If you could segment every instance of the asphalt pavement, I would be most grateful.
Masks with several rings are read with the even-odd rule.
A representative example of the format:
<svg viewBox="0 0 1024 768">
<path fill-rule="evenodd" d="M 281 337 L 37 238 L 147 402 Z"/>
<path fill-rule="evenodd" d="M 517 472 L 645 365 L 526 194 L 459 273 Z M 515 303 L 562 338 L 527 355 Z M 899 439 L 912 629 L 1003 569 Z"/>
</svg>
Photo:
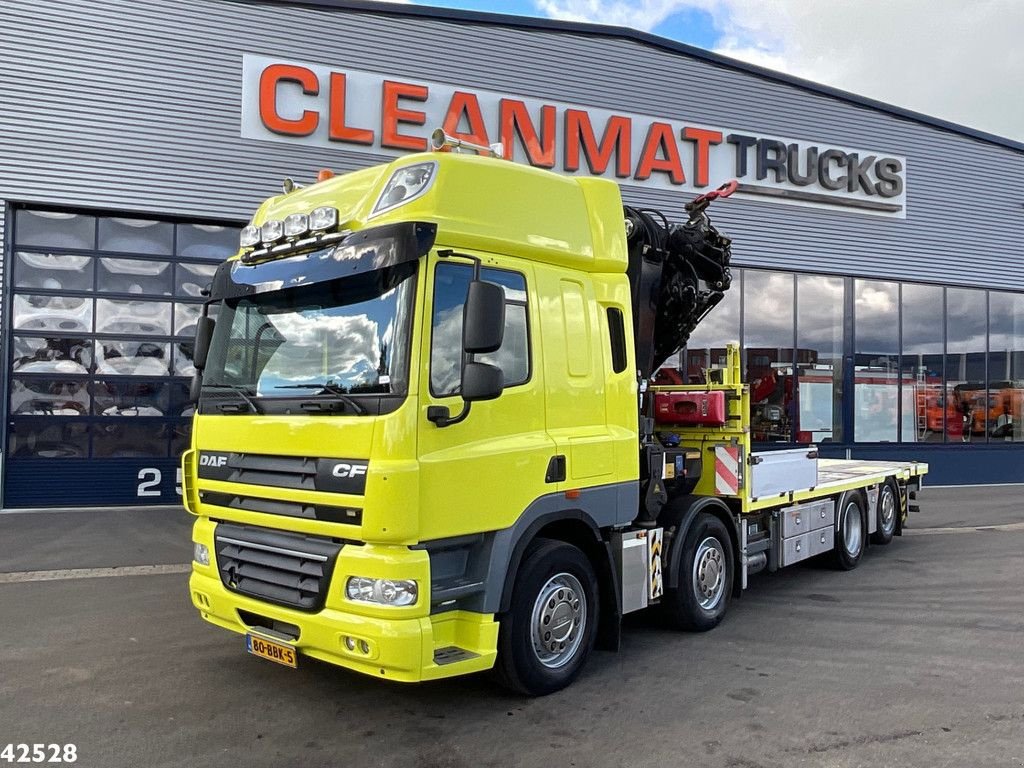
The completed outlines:
<svg viewBox="0 0 1024 768">
<path fill-rule="evenodd" d="M 182 766 L 415 766 L 419 768 L 486 766 L 705 766 L 709 768 L 771 768 L 786 766 L 1024 766 L 1024 488 L 925 489 L 911 531 L 890 546 L 871 548 L 855 571 L 842 573 L 811 565 L 756 578 L 720 627 L 704 636 L 671 632 L 645 616 L 629 617 L 619 653 L 596 652 L 578 682 L 556 695 L 530 700 L 504 693 L 485 675 L 411 686 L 366 678 L 304 657 L 295 671 L 248 656 L 240 637 L 204 624 L 189 605 L 185 574 L 170 571 L 189 560 L 188 516 L 177 510 L 0 514 L 0 749 L 7 743 L 74 743 L 83 768 Z M 23 571 L 97 568 L 95 577 L 21 581 Z"/>
</svg>

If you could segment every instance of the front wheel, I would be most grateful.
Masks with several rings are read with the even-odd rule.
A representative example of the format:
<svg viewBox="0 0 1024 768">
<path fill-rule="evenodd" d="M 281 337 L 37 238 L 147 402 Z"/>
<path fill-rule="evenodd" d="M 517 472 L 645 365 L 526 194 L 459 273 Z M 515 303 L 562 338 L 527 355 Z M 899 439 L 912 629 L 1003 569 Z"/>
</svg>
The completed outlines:
<svg viewBox="0 0 1024 768">
<path fill-rule="evenodd" d="M 599 608 L 597 579 L 590 561 L 580 549 L 566 543 L 547 539 L 537 539 L 527 550 L 516 578 L 509 612 L 500 621 L 496 669 L 499 679 L 506 687 L 531 696 L 547 695 L 568 686 L 579 673 L 594 646 Z"/>
<path fill-rule="evenodd" d="M 699 632 L 708 631 L 720 623 L 725 614 L 732 591 L 734 566 L 732 542 L 726 527 L 720 519 L 708 513 L 701 513 L 695 519 L 682 543 L 677 587 L 666 590 L 662 600 L 663 612 L 669 624 L 676 628 Z"/>
</svg>

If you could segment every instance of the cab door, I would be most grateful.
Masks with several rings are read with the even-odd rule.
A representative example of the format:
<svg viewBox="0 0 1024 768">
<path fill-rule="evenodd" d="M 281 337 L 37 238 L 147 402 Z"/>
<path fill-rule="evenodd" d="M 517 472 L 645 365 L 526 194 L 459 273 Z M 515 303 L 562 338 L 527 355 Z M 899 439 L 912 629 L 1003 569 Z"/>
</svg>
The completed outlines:
<svg viewBox="0 0 1024 768">
<path fill-rule="evenodd" d="M 477 253 L 482 262 L 480 278 L 503 287 L 506 300 L 506 321 L 502 346 L 493 354 L 476 356 L 477 360 L 501 367 L 506 387 L 496 400 L 473 403 L 465 420 L 441 428 L 427 420 L 427 409 L 433 405 L 445 405 L 455 417 L 465 406 L 458 393 L 461 375 L 463 307 L 474 269 L 471 261 L 455 256 L 429 259 L 424 307 L 419 396 L 420 527 L 422 540 L 501 529 L 512 525 L 525 508 L 540 495 L 554 488 L 545 485 L 545 473 L 554 450 L 546 431 L 544 373 L 539 351 L 540 325 L 533 266 L 521 260 Z"/>
</svg>

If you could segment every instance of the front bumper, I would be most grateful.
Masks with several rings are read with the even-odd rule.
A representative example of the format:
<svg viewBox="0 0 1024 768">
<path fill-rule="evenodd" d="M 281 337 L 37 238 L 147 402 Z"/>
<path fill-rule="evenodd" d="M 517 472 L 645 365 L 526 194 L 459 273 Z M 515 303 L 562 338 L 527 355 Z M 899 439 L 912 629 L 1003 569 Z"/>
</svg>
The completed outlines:
<svg viewBox="0 0 1024 768">
<path fill-rule="evenodd" d="M 298 630 L 292 644 L 300 654 L 376 677 L 411 682 L 455 676 L 492 668 L 496 654 L 498 626 L 492 615 L 455 610 L 430 616 L 426 608 L 411 607 L 406 609 L 356 604 L 341 597 L 343 582 L 354 569 L 362 575 L 381 576 L 381 569 L 394 567 L 402 549 L 387 546 L 388 555 L 374 555 L 372 546 L 344 548 L 334 571 L 324 609 L 312 613 L 270 603 L 229 590 L 221 580 L 214 560 L 208 567 L 194 562 L 189 584 L 192 602 L 204 620 L 239 634 L 274 627 L 274 621 L 292 625 Z M 196 523 L 193 540 L 206 544 L 214 555 L 213 522 L 200 518 Z M 424 563 L 425 571 L 420 583 L 429 585 L 429 563 Z M 407 563 L 395 577 L 406 578 L 411 564 Z M 345 638 L 357 640 L 354 651 L 346 646 Z M 421 605 L 429 605 L 429 594 L 420 594 Z M 424 554 L 405 549 L 412 557 Z"/>
</svg>

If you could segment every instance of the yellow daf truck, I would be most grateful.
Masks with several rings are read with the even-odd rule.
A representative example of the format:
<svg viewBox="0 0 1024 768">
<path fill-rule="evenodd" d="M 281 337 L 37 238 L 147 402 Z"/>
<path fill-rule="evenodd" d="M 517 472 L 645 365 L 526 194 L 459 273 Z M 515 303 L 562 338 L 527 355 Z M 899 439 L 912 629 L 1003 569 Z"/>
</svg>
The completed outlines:
<svg viewBox="0 0 1024 768">
<path fill-rule="evenodd" d="M 594 648 L 616 649 L 624 613 L 657 609 L 676 627 L 700 632 L 714 628 L 753 575 L 823 555 L 845 570 L 856 566 L 868 544 L 885 544 L 900 534 L 926 466 L 920 463 L 827 461 L 813 447 L 757 452 L 750 441 L 748 386 L 741 382 L 738 350 L 700 385 L 651 386 L 651 377 L 730 288 L 730 241 L 712 226 L 705 208 L 725 188 L 691 202 L 680 225 L 655 212 L 624 208 L 615 182 L 566 176 L 511 163 L 437 132 L 433 151 L 300 187 L 286 179 L 285 192 L 264 202 L 242 234 L 240 251 L 217 270 L 196 336 L 192 446 L 183 456 L 183 498 L 195 521 L 190 598 L 204 620 L 242 635 L 247 652 L 293 667 L 313 658 L 384 679 L 413 682 L 494 669 L 505 685 L 530 695 L 548 694 L 572 682 Z"/>
</svg>

